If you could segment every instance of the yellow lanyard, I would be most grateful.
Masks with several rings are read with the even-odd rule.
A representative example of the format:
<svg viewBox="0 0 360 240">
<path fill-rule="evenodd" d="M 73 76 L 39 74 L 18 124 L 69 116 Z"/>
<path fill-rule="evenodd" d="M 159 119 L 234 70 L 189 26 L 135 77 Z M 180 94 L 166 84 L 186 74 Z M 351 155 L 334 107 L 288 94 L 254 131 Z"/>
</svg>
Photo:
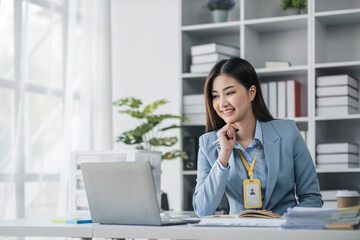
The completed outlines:
<svg viewBox="0 0 360 240">
<path fill-rule="evenodd" d="M 256 158 L 261 142 L 259 142 L 256 153 L 252 162 L 251 166 L 249 167 L 248 163 L 247 162 L 243 156 L 240 150 L 239 149 L 235 149 L 238 151 L 238 155 L 239 154 L 244 165 L 248 172 L 249 177 L 252 181 L 253 177 L 253 171 Z"/>
</svg>

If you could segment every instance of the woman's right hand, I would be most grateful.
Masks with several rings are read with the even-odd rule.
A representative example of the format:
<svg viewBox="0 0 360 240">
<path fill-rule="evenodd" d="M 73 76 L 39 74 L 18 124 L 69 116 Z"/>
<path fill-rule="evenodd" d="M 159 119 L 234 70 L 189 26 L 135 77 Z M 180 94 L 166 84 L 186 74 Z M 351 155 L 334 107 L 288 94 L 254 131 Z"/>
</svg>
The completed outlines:
<svg viewBox="0 0 360 240">
<path fill-rule="evenodd" d="M 236 139 L 236 135 L 235 131 L 236 127 L 229 123 L 222 128 L 217 132 L 217 137 L 218 137 L 221 149 L 218 158 L 224 167 L 228 167 L 228 161 L 231 154 L 235 145 Z"/>
</svg>

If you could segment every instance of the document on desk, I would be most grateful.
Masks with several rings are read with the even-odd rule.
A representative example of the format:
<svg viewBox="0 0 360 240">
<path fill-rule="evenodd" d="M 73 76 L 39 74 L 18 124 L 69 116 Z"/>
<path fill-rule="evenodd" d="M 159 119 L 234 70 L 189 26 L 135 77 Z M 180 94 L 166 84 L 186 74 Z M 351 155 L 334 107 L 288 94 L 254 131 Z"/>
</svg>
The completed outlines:
<svg viewBox="0 0 360 240">
<path fill-rule="evenodd" d="M 251 218 L 204 218 L 197 224 L 194 225 L 197 226 L 203 226 L 210 227 L 208 226 L 221 227 L 272 227 L 276 228 L 281 226 L 281 225 L 285 223 L 285 219 L 280 218 L 278 219 L 273 219 Z"/>
</svg>

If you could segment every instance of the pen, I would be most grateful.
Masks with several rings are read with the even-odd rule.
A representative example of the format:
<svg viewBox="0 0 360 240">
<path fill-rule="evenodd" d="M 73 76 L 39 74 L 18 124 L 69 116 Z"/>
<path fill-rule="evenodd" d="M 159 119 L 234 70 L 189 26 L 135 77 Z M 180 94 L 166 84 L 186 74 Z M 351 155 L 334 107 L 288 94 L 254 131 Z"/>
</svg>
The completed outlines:
<svg viewBox="0 0 360 240">
<path fill-rule="evenodd" d="M 216 145 L 219 141 L 219 139 L 216 140 L 211 144 Z M 237 129 L 236 128 L 235 133 L 239 131 L 239 129 Z M 227 134 L 226 133 L 226 135 L 227 135 Z"/>
</svg>

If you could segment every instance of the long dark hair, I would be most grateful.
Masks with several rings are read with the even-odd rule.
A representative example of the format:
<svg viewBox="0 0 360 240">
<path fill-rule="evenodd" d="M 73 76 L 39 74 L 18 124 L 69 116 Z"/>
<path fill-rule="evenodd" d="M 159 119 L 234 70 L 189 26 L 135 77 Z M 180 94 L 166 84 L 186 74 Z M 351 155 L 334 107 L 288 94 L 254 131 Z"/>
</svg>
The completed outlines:
<svg viewBox="0 0 360 240">
<path fill-rule="evenodd" d="M 252 103 L 252 108 L 255 118 L 263 122 L 269 121 L 274 119 L 267 107 L 264 101 L 262 94 L 259 80 L 257 75 L 254 69 L 250 63 L 243 59 L 234 57 L 229 59 L 223 60 L 219 62 L 213 67 L 208 76 L 205 82 L 204 91 L 205 96 L 206 114 L 206 132 L 214 131 L 226 125 L 225 121 L 220 117 L 217 114 L 212 104 L 212 84 L 215 78 L 221 74 L 225 74 L 237 80 L 241 84 L 242 84 L 248 91 L 253 84 L 256 88 L 256 95 Z"/>
</svg>

